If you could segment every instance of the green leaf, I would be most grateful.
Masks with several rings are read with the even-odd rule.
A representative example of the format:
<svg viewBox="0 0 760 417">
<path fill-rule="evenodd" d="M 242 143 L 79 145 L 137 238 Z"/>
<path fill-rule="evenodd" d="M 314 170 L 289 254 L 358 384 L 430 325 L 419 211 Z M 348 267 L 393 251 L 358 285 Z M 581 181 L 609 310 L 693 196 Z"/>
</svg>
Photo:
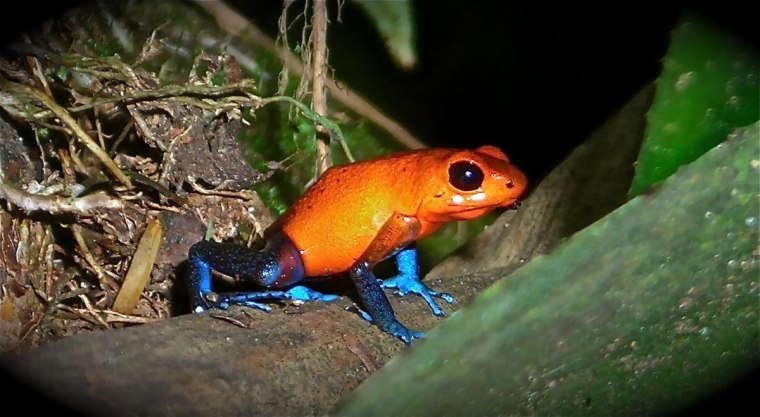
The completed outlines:
<svg viewBox="0 0 760 417">
<path fill-rule="evenodd" d="M 64 66 L 59 66 L 56 72 L 56 76 L 57 76 L 59 80 L 64 81 L 67 79 L 68 75 L 68 68 Z"/>
<path fill-rule="evenodd" d="M 337 415 L 449 416 L 472 415 L 662 415 L 688 405 L 725 386 L 759 365 L 757 347 L 760 342 L 758 294 L 758 211 L 760 122 L 738 131 L 735 136 L 672 176 L 654 193 L 636 198 L 577 234 L 546 256 L 539 257 L 482 293 L 473 303 L 445 321 L 407 355 L 401 356 L 372 376 L 351 395 Z"/>
<path fill-rule="evenodd" d="M 663 70 L 656 82 L 657 89 L 655 98 L 649 114 L 649 125 L 636 169 L 636 174 L 629 196 L 636 196 L 654 184 L 666 178 L 683 165 L 695 160 L 705 152 L 717 144 L 734 128 L 748 125 L 758 120 L 758 79 L 760 72 L 757 52 L 738 38 L 692 13 L 682 16 L 672 35 L 670 47 L 663 62 Z"/>
<path fill-rule="evenodd" d="M 417 56 L 415 34 L 416 30 L 411 0 L 378 1 L 374 0 L 356 0 L 353 2 L 364 11 L 373 23 L 376 29 L 383 38 L 387 49 L 396 63 L 404 69 L 413 69 L 417 63 Z"/>
</svg>

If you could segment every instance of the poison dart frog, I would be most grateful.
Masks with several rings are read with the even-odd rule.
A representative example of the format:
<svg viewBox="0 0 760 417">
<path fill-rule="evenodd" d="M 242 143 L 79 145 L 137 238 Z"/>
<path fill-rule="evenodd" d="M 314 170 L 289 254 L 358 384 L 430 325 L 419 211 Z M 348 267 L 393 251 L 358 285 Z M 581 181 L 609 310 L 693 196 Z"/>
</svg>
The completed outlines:
<svg viewBox="0 0 760 417">
<path fill-rule="evenodd" d="M 202 241 L 192 246 L 189 252 L 190 297 L 194 311 L 199 313 L 211 308 L 225 309 L 233 305 L 240 305 L 271 311 L 261 300 L 334 301 L 338 296 L 321 293 L 297 284 L 301 281 L 346 273 L 355 285 L 364 310 L 359 310 L 363 318 L 408 344 L 412 339 L 424 337 L 424 333 L 408 329 L 397 320 L 383 289 L 394 289 L 399 297 L 413 292 L 423 298 L 437 317 L 446 315 L 433 298 L 439 298 L 451 304 L 455 297 L 428 288 L 420 279 L 414 242 L 429 235 L 448 222 L 478 218 L 500 207 L 516 209 L 527 184 L 526 176 L 513 165 L 502 151 L 492 146 L 483 146 L 473 151 L 442 148 L 406 151 L 375 159 L 330 168 L 265 232 L 266 246 L 261 252 L 236 244 Z M 255 283 L 262 291 L 218 293 L 212 291 L 211 269 Z M 377 263 L 392 256 L 396 258 L 398 275 L 380 282 L 371 271 Z"/>
</svg>

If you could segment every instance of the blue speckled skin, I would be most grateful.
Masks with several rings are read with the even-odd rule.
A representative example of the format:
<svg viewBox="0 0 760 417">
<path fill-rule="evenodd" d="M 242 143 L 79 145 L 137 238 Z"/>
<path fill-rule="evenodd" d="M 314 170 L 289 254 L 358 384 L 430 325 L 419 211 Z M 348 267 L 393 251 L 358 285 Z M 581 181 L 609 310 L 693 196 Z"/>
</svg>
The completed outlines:
<svg viewBox="0 0 760 417">
<path fill-rule="evenodd" d="M 207 241 L 201 241 L 191 247 L 189 254 L 189 277 L 190 297 L 194 313 L 200 313 L 210 308 L 226 309 L 233 305 L 241 305 L 270 312 L 270 307 L 258 301 L 267 300 L 332 301 L 337 300 L 337 295 L 323 294 L 305 287 L 293 285 L 304 278 L 302 263 L 295 248 L 286 237 L 276 234 L 264 250 L 256 251 L 240 245 Z M 397 321 L 382 288 L 395 289 L 398 296 L 414 293 L 423 297 L 437 316 L 446 315 L 432 298 L 438 297 L 452 303 L 454 299 L 451 295 L 431 290 L 419 280 L 416 248 L 410 247 L 397 252 L 396 259 L 399 274 L 381 284 L 371 271 L 368 262 L 360 262 L 349 270 L 349 275 L 354 283 L 366 312 L 360 311 L 362 317 L 375 324 L 384 331 L 409 344 L 413 339 L 424 337 L 424 333 L 410 330 Z M 267 290 L 248 292 L 216 293 L 212 291 L 212 269 L 256 284 Z M 270 288 L 287 288 L 283 290 L 270 290 Z"/>
<path fill-rule="evenodd" d="M 411 343 L 412 339 L 421 338 L 425 336 L 423 332 L 419 332 L 410 330 L 403 325 L 396 319 L 390 304 L 387 299 L 378 280 L 371 271 L 367 262 L 360 262 L 349 270 L 349 274 L 357 289 L 360 298 L 366 310 L 366 313 L 361 313 L 362 317 L 375 324 L 384 331 L 400 339 L 407 344 Z"/>
</svg>

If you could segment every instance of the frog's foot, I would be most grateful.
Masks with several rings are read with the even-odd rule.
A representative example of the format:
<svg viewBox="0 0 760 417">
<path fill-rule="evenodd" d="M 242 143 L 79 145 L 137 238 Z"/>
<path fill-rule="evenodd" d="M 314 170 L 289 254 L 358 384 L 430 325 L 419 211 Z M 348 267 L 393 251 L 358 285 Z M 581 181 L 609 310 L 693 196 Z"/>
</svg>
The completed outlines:
<svg viewBox="0 0 760 417">
<path fill-rule="evenodd" d="M 434 299 L 434 297 L 442 299 L 450 304 L 456 300 L 452 295 L 432 290 L 420 281 L 418 277 L 400 274 L 392 278 L 387 279 L 381 283 L 382 288 L 395 290 L 393 294 L 401 297 L 410 293 L 419 295 L 425 300 L 435 315 L 442 318 L 446 314 L 439 306 Z"/>
<path fill-rule="evenodd" d="M 332 302 L 338 300 L 340 297 L 334 294 L 326 294 L 316 291 L 304 286 L 294 286 L 285 291 L 283 299 L 294 301 L 300 301 L 307 302 L 311 301 Z"/>
<path fill-rule="evenodd" d="M 403 341 L 404 343 L 409 344 L 415 339 L 421 339 L 427 337 L 425 332 L 411 330 L 407 328 L 395 319 L 391 320 L 384 325 L 375 322 L 369 313 L 355 304 L 346 308 L 346 310 L 351 311 L 351 310 L 356 312 L 365 320 L 371 323 L 376 324 L 384 331 Z"/>
<path fill-rule="evenodd" d="M 423 332 L 411 330 L 406 327 L 396 320 L 386 326 L 380 326 L 384 331 L 392 335 L 401 340 L 408 345 L 411 344 L 414 339 L 421 339 L 426 337 L 426 334 Z"/>
<path fill-rule="evenodd" d="M 300 301 L 304 302 L 313 301 L 331 302 L 337 300 L 339 296 L 331 294 L 324 294 L 303 286 L 295 286 L 283 291 L 236 292 L 230 293 L 221 293 L 209 292 L 198 297 L 205 302 L 194 305 L 193 311 L 199 313 L 211 308 L 216 308 L 225 310 L 234 305 L 244 306 L 257 309 L 268 312 L 271 311 L 271 307 L 256 301 L 263 300 L 281 300 Z"/>
</svg>

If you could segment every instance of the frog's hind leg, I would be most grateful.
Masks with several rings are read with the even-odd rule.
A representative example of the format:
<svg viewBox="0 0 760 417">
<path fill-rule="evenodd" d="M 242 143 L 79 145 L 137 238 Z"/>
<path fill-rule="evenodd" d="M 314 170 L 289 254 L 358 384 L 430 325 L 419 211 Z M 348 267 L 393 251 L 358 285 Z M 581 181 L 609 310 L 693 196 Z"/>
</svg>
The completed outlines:
<svg viewBox="0 0 760 417">
<path fill-rule="evenodd" d="M 302 286 L 292 286 L 304 277 L 303 266 L 297 251 L 290 241 L 282 236 L 276 236 L 264 250 L 256 251 L 241 245 L 208 241 L 201 241 L 192 246 L 189 252 L 189 279 L 190 299 L 193 311 L 199 313 L 211 308 L 226 309 L 233 305 L 242 305 L 267 311 L 272 309 L 258 301 L 267 300 L 322 301 L 328 302 L 336 300 L 339 296 L 321 293 Z M 228 275 L 238 277 L 242 280 L 252 282 L 266 289 L 261 291 L 218 293 L 212 291 L 212 269 Z M 269 288 L 286 288 L 282 290 L 273 290 Z"/>
</svg>

